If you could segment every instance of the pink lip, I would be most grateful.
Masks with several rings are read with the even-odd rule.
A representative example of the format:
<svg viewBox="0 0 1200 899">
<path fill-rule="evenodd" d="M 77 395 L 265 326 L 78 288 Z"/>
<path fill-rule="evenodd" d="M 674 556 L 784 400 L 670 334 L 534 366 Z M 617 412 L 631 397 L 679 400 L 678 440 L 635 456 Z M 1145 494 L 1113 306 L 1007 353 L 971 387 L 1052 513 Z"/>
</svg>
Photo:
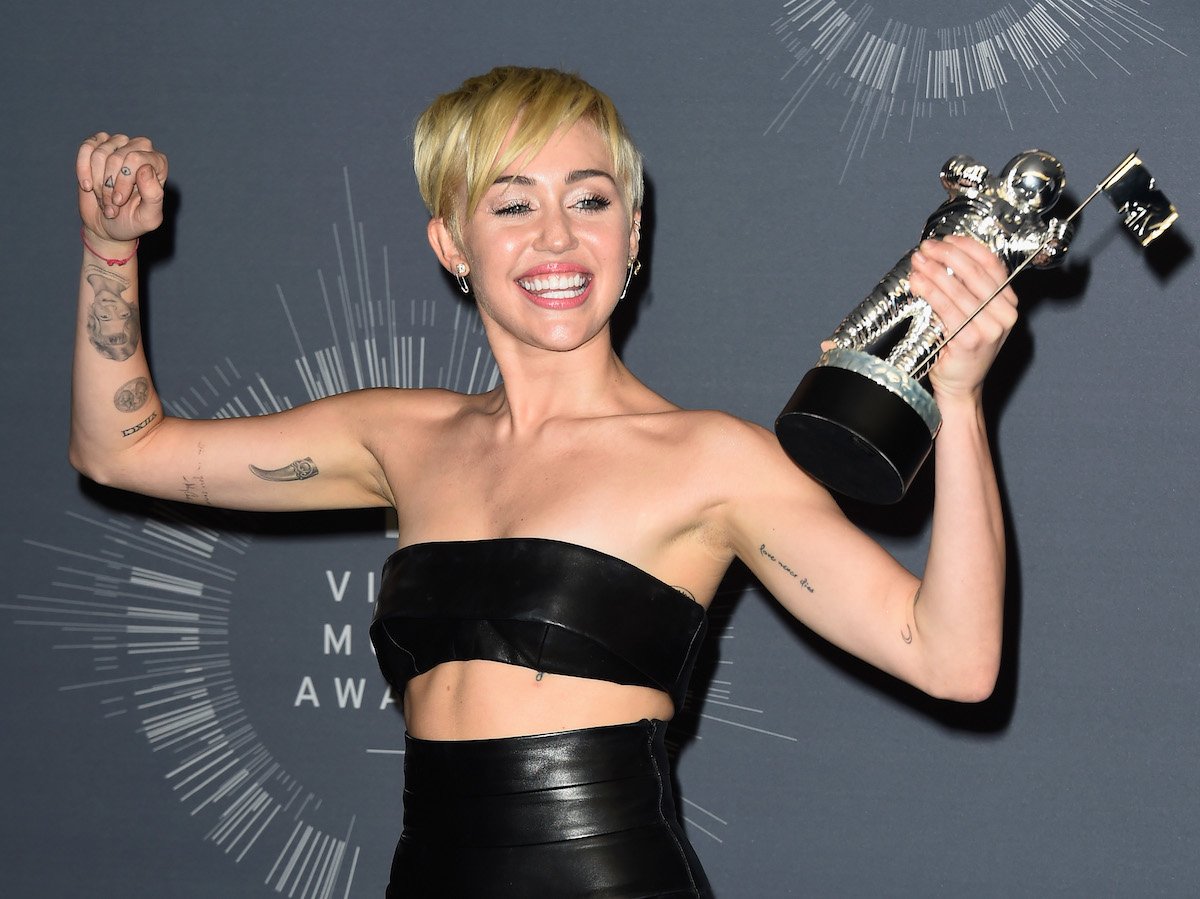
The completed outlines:
<svg viewBox="0 0 1200 899">
<path fill-rule="evenodd" d="M 559 311 L 574 309 L 584 304 L 589 296 L 594 280 L 589 280 L 581 293 L 573 298 L 549 298 L 537 295 L 526 290 L 517 282 L 517 286 L 531 303 L 545 309 Z"/>
<path fill-rule="evenodd" d="M 564 311 L 576 308 L 584 304 L 590 295 L 594 280 L 592 272 L 587 268 L 577 264 L 565 262 L 547 262 L 534 267 L 519 276 L 514 282 L 530 302 L 541 308 L 556 311 Z M 579 295 L 568 299 L 548 298 L 529 292 L 521 286 L 520 281 L 541 276 L 566 273 L 581 273 L 587 277 L 587 284 Z"/>
<path fill-rule="evenodd" d="M 518 276 L 518 280 L 536 277 L 541 275 L 577 272 L 591 276 L 591 271 L 587 268 L 577 264 L 564 262 L 548 262 L 534 267 Z"/>
</svg>

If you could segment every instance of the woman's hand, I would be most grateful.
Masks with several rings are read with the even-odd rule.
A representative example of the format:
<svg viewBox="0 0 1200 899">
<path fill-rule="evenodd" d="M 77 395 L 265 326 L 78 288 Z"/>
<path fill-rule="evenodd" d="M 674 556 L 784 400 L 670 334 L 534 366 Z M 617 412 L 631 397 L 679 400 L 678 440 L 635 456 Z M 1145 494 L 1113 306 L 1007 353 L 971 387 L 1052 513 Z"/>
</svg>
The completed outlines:
<svg viewBox="0 0 1200 899">
<path fill-rule="evenodd" d="M 1004 264 L 982 244 L 970 237 L 951 236 L 941 240 L 925 240 L 912 258 L 911 286 L 914 293 L 927 301 L 944 323 L 947 335 L 954 332 L 1009 276 Z M 1017 297 L 1010 287 L 1006 287 L 950 342 L 940 352 L 939 359 L 930 372 L 930 382 L 938 399 L 978 398 L 984 378 L 1017 318 Z"/>
<path fill-rule="evenodd" d="M 153 148 L 149 139 L 144 137 L 130 138 L 124 135 L 100 132 L 82 142 L 76 162 L 80 215 L 85 229 L 97 240 L 125 242 L 132 241 L 153 230 L 162 222 L 164 189 L 167 173 L 167 157 Z"/>
</svg>

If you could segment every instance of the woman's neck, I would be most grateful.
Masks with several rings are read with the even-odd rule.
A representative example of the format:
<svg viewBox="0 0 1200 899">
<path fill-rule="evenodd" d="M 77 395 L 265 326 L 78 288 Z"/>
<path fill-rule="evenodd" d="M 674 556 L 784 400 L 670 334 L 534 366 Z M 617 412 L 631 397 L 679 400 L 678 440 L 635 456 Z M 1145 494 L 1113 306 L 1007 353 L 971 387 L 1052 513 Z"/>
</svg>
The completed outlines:
<svg viewBox="0 0 1200 899">
<path fill-rule="evenodd" d="M 629 371 L 614 352 L 606 329 L 585 344 L 570 351 L 558 352 L 532 347 L 516 341 L 497 340 L 491 344 L 503 382 L 496 392 L 497 402 L 494 414 L 506 416 L 515 434 L 534 432 L 546 423 L 554 420 L 591 418 L 638 411 L 660 400 Z"/>
</svg>

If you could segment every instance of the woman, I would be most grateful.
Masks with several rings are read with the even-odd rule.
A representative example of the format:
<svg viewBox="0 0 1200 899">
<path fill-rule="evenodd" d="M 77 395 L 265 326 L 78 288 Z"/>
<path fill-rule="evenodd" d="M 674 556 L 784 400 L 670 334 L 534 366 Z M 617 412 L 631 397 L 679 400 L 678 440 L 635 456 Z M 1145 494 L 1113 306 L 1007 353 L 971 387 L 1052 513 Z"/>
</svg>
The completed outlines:
<svg viewBox="0 0 1200 899">
<path fill-rule="evenodd" d="M 384 671 L 402 693 L 407 736 L 404 832 L 397 849 L 388 895 L 707 896 L 711 890 L 676 818 L 661 735 L 686 686 L 707 607 L 731 560 L 738 556 L 793 615 L 832 642 L 935 696 L 973 702 L 990 695 L 999 665 L 1004 564 L 1000 507 L 980 409 L 983 377 L 1015 320 L 1016 297 L 1006 288 L 944 351 L 930 378 L 944 421 L 937 445 L 935 510 L 928 562 L 921 582 L 846 520 L 828 494 L 785 457 L 771 433 L 720 412 L 681 410 L 640 383 L 613 353 L 609 319 L 639 267 L 641 162 L 609 99 L 575 76 L 547 70 L 503 68 L 469 80 L 425 111 L 414 136 L 417 177 L 431 216 L 427 235 L 439 261 L 474 298 L 504 381 L 487 394 L 467 396 L 440 390 L 364 389 L 273 415 L 215 422 L 166 418 L 149 377 L 136 323 L 108 329 L 88 324 L 113 307 L 136 311 L 136 239 L 160 224 L 167 160 L 145 139 L 100 133 L 82 143 L 77 164 L 84 241 L 70 459 L 96 481 L 166 498 L 261 511 L 394 505 L 402 547 L 388 560 L 372 633 Z M 924 243 L 913 259 L 912 284 L 952 329 L 1005 279 L 1002 264 L 970 239 Z"/>
</svg>

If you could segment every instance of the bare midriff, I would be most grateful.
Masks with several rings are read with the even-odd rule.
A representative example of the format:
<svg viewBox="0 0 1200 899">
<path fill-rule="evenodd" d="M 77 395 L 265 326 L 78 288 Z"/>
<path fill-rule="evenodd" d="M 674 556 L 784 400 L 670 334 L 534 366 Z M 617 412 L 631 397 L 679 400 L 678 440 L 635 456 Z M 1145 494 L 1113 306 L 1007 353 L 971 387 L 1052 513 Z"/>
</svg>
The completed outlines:
<svg viewBox="0 0 1200 899">
<path fill-rule="evenodd" d="M 668 695 L 657 689 L 547 673 L 540 674 L 529 668 L 499 662 L 476 660 L 443 663 L 408 682 L 404 698 L 405 729 L 415 738 L 430 740 L 476 740 L 544 733 L 633 722 L 647 718 L 670 719 L 675 711 Z"/>
</svg>

